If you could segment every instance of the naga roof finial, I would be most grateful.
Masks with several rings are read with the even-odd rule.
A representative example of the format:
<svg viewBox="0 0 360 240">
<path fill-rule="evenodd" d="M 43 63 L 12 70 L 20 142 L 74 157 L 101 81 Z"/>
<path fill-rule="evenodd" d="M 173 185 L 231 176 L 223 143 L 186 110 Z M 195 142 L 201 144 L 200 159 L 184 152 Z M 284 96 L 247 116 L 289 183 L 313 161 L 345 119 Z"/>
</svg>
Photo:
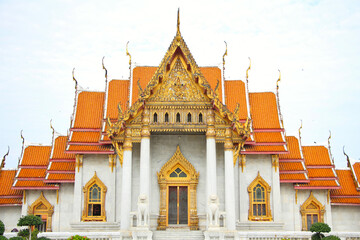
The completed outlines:
<svg viewBox="0 0 360 240">
<path fill-rule="evenodd" d="M 102 67 L 105 71 L 105 79 L 107 83 L 107 70 L 105 66 L 104 65 L 104 60 L 105 56 L 103 56 L 102 61 Z"/>
<path fill-rule="evenodd" d="M 78 84 L 78 83 L 74 75 L 75 68 L 73 68 L 72 73 L 73 80 L 75 83 L 75 89 L 77 92 Z"/>
<path fill-rule="evenodd" d="M 281 80 L 281 72 L 278 68 L 279 76 L 279 77 L 276 83 L 277 87 L 277 91 L 279 89 L 279 85 L 278 84 Z"/>
<path fill-rule="evenodd" d="M 330 143 L 331 135 L 331 131 L 329 130 L 328 144 L 329 150 L 330 148 Z"/>
<path fill-rule="evenodd" d="M 331 148 L 330 142 L 331 136 L 331 131 L 329 130 L 328 145 L 328 149 L 330 157 L 334 165 L 334 158 L 332 157 Z"/>
<path fill-rule="evenodd" d="M 299 131 L 299 136 L 300 146 L 301 144 L 301 130 L 303 126 L 302 123 L 302 119 L 301 121 L 301 125 L 298 131 Z"/>
<path fill-rule="evenodd" d="M 249 86 L 248 81 L 248 73 L 250 69 L 251 71 L 251 61 L 250 57 L 248 57 L 249 61 L 249 66 L 246 71 L 246 85 L 247 91 L 249 94 L 249 89 L 248 84 Z"/>
<path fill-rule="evenodd" d="M 283 127 L 283 118 L 281 112 L 280 106 L 279 91 L 279 83 L 281 80 L 281 72 L 278 68 L 279 73 L 279 77 L 276 83 L 276 90 L 277 102 L 280 118 L 281 123 L 282 125 L 282 129 Z"/>
<path fill-rule="evenodd" d="M 50 127 L 52 130 L 52 134 L 54 135 L 55 130 L 53 126 L 52 125 L 52 118 L 50 121 Z"/>
<path fill-rule="evenodd" d="M 225 40 L 224 42 L 226 47 L 225 52 L 223 55 L 223 66 L 225 66 L 225 56 L 227 56 L 227 44 Z"/>
<path fill-rule="evenodd" d="M 131 55 L 128 50 L 128 48 L 129 40 L 126 45 L 126 55 L 129 56 L 129 63 L 131 69 Z"/>
<path fill-rule="evenodd" d="M 5 167 L 5 160 L 8 155 L 9 155 L 10 148 L 8 145 L 8 150 L 6 154 L 4 155 L 0 165 L 0 170 Z"/>
<path fill-rule="evenodd" d="M 346 153 L 345 150 L 345 146 L 343 146 L 343 153 L 346 157 L 347 159 L 347 165 L 350 169 L 351 167 L 350 158 L 349 157 Z"/>
</svg>

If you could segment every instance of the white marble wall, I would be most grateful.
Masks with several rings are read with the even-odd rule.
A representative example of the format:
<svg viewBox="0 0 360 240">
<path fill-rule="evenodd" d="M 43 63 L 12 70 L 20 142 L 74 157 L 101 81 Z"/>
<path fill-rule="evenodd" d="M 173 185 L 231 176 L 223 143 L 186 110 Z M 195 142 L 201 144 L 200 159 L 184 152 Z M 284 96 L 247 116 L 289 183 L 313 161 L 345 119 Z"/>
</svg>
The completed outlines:
<svg viewBox="0 0 360 240">
<path fill-rule="evenodd" d="M 5 227 L 5 232 L 9 232 L 13 229 L 16 228 L 18 229 L 19 228 L 17 225 L 18 221 L 21 216 L 21 206 L 10 206 L 12 207 L 7 206 L 4 206 L 0 207 L 0 220 L 4 223 Z"/>
<path fill-rule="evenodd" d="M 360 206 L 344 206 L 332 205 L 332 221 L 333 225 L 332 227 L 332 231 L 340 231 L 353 232 L 360 231 Z"/>
</svg>

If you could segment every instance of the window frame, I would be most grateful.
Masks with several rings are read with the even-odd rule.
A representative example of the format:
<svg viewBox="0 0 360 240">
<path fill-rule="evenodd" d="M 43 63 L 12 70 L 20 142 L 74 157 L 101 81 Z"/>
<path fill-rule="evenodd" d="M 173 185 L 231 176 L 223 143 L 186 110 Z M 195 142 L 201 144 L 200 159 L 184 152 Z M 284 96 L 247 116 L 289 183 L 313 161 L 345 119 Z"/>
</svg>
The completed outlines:
<svg viewBox="0 0 360 240">
<path fill-rule="evenodd" d="M 324 220 L 325 206 L 320 203 L 313 194 L 312 190 L 310 193 L 310 195 L 306 201 L 302 204 L 300 208 L 300 212 L 302 217 L 302 231 L 310 231 L 308 230 L 311 226 L 308 228 L 307 219 L 307 216 L 310 215 L 312 220 L 314 215 L 317 215 L 318 221 L 319 222 L 324 222 Z M 310 204 L 311 205 L 315 206 L 315 208 L 309 208 Z"/>
</svg>

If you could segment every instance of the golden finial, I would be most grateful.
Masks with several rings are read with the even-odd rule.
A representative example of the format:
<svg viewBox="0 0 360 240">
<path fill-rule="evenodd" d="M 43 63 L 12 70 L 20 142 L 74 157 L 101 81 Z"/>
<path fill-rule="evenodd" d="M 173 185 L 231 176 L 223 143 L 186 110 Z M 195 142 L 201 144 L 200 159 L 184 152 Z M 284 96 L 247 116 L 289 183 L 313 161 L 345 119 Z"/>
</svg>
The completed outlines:
<svg viewBox="0 0 360 240">
<path fill-rule="evenodd" d="M 331 135 L 331 131 L 329 130 L 328 144 L 329 150 L 330 148 L 330 143 Z"/>
<path fill-rule="evenodd" d="M 240 105 L 241 104 L 237 103 L 234 111 L 235 118 L 238 119 L 240 107 Z"/>
<path fill-rule="evenodd" d="M 281 80 L 281 72 L 278 68 L 279 73 L 279 77 L 276 83 L 277 87 L 277 91 L 279 89 L 279 85 L 278 84 Z"/>
<path fill-rule="evenodd" d="M 129 63 L 131 69 L 131 55 L 128 50 L 128 48 L 129 40 L 126 45 L 126 55 L 129 56 Z"/>
<path fill-rule="evenodd" d="M 345 146 L 343 146 L 343 154 L 346 156 L 347 160 L 347 165 L 350 169 L 351 166 L 350 159 L 348 155 L 346 154 L 345 150 Z"/>
<path fill-rule="evenodd" d="M 52 125 L 52 118 L 50 121 L 50 127 L 52 130 L 52 131 L 53 136 L 55 131 L 53 126 Z"/>
<path fill-rule="evenodd" d="M 105 56 L 103 56 L 102 61 L 102 67 L 105 71 L 105 78 L 107 82 L 107 70 L 104 65 L 104 60 Z"/>
<path fill-rule="evenodd" d="M 121 120 L 124 118 L 124 113 L 121 106 L 121 102 L 119 102 L 117 108 L 118 106 L 118 119 Z"/>
<path fill-rule="evenodd" d="M 75 89 L 77 92 L 78 83 L 76 79 L 75 80 L 74 72 L 75 68 L 73 68 L 72 73 L 73 79 L 75 82 Z"/>
<path fill-rule="evenodd" d="M 249 61 L 249 66 L 247 70 L 246 71 L 246 79 L 248 79 L 248 72 L 251 68 L 251 61 L 250 57 L 248 57 Z"/>
<path fill-rule="evenodd" d="M 180 34 L 180 11 L 178 7 L 177 18 L 177 34 Z"/>
<path fill-rule="evenodd" d="M 226 48 L 225 53 L 223 55 L 223 66 L 225 66 L 225 56 L 227 56 L 227 45 L 226 41 L 224 41 Z"/>
<path fill-rule="evenodd" d="M 23 130 L 21 130 L 21 131 L 20 135 L 21 133 L 22 144 L 24 144 L 25 140 L 22 133 L 23 133 Z"/>
<path fill-rule="evenodd" d="M 8 145 L 8 150 L 6 154 L 4 155 L 0 166 L 0 170 L 5 167 L 5 160 L 8 155 L 9 155 L 10 148 Z"/>
<path fill-rule="evenodd" d="M 301 121 L 301 125 L 298 131 L 299 132 L 299 136 L 300 146 L 301 144 L 301 130 L 303 126 L 302 123 L 302 119 Z"/>
</svg>

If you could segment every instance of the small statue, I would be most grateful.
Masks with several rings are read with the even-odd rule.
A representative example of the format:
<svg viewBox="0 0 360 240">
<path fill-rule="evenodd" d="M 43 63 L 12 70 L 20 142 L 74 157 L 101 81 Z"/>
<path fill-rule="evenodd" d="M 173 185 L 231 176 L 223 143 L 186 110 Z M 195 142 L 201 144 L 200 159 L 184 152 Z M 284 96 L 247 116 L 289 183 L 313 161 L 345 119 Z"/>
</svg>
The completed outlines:
<svg viewBox="0 0 360 240">
<path fill-rule="evenodd" d="M 137 222 L 137 226 L 147 226 L 149 225 L 148 220 L 149 222 L 149 216 L 148 203 L 148 199 L 146 195 L 142 194 L 138 196 L 138 205 Z"/>
<path fill-rule="evenodd" d="M 219 201 L 217 195 L 211 195 L 209 196 L 208 207 L 208 219 L 209 227 L 219 227 Z"/>
</svg>

